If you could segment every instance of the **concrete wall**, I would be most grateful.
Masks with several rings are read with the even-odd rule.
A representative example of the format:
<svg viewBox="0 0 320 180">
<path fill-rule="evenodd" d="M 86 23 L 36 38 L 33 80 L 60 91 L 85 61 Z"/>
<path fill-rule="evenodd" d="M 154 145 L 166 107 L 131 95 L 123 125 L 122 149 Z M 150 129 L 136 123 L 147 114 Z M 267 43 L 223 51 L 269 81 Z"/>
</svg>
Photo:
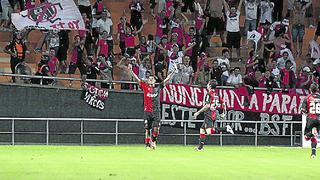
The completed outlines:
<svg viewBox="0 0 320 180">
<path fill-rule="evenodd" d="M 60 89 L 49 87 L 21 86 L 17 85 L 0 85 L 0 117 L 8 117 L 8 120 L 0 120 L 0 144 L 11 144 L 12 138 L 11 129 L 12 131 L 12 123 L 9 117 L 38 117 L 42 118 L 49 117 L 78 118 L 133 119 L 143 119 L 143 101 L 142 93 L 135 92 L 115 91 L 109 91 L 109 100 L 106 100 L 106 108 L 102 111 L 90 107 L 80 98 L 82 91 L 73 89 Z M 81 121 L 49 121 L 49 144 L 80 144 L 81 140 L 80 130 L 81 126 Z M 27 121 L 15 121 L 14 128 L 16 132 L 14 136 L 15 144 L 46 144 L 46 121 L 39 121 L 29 120 Z M 96 144 L 115 144 L 116 136 L 108 133 L 115 133 L 116 122 L 83 122 L 83 142 L 85 145 Z M 143 122 L 118 122 L 119 133 L 137 133 L 133 135 L 120 134 L 118 137 L 118 144 L 144 144 L 144 133 Z M 160 144 L 184 144 L 184 136 L 176 134 L 183 134 L 183 129 L 169 126 L 162 126 L 159 141 Z M 255 142 L 254 137 L 241 136 L 240 135 L 223 137 L 223 145 L 254 145 Z M 258 145 L 273 145 L 290 146 L 290 137 L 259 137 L 258 141 Z M 198 129 L 187 129 L 187 134 L 194 134 L 187 137 L 187 144 L 198 144 Z M 208 144 L 217 145 L 221 144 L 219 136 L 208 137 Z M 101 133 L 94 135 L 92 133 Z"/>
<path fill-rule="evenodd" d="M 65 89 L 67 88 L 60 89 L 49 87 L 22 86 L 16 85 L 0 85 L 0 116 L 3 117 L 72 117 L 76 118 L 80 117 L 87 118 L 143 118 L 143 98 L 142 93 L 137 92 L 113 91 L 109 91 L 109 98 L 105 104 L 105 109 L 102 111 L 89 107 L 84 101 L 80 99 L 82 92 L 81 90 L 73 89 Z"/>
</svg>

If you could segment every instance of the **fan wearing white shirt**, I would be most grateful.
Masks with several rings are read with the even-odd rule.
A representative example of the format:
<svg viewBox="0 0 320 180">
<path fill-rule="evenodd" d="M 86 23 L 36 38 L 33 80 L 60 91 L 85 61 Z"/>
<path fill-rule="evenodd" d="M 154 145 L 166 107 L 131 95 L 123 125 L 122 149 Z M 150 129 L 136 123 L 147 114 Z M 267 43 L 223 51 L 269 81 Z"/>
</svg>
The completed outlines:
<svg viewBox="0 0 320 180">
<path fill-rule="evenodd" d="M 230 67 L 230 63 L 229 59 L 230 57 L 230 53 L 228 49 L 223 49 L 222 52 L 222 57 L 218 58 L 217 59 L 219 64 L 217 64 L 221 67 L 223 65 L 225 65 L 227 68 L 228 70 Z"/>
<path fill-rule="evenodd" d="M 240 12 L 243 1 L 244 0 L 240 0 L 239 4 L 237 8 L 233 6 L 231 8 L 225 0 L 223 0 L 225 10 L 226 10 L 227 23 L 226 27 L 227 33 L 227 46 L 229 49 L 231 53 L 231 57 L 232 55 L 232 48 L 235 48 L 237 51 L 237 57 L 240 57 L 240 43 L 241 39 L 240 30 Z"/>
<path fill-rule="evenodd" d="M 97 22 L 97 31 L 100 35 L 101 38 L 103 32 L 106 31 L 108 33 L 107 42 L 107 43 L 109 47 L 109 51 L 107 52 L 113 52 L 113 36 L 112 38 L 113 30 L 113 23 L 111 19 L 110 15 L 105 9 L 102 13 L 102 17 Z"/>
<path fill-rule="evenodd" d="M 195 43 L 194 43 L 190 46 L 182 51 L 179 51 L 179 45 L 177 44 L 173 44 L 172 49 L 173 50 L 167 50 L 161 46 L 153 42 L 155 46 L 156 46 L 164 52 L 166 52 L 169 59 L 168 73 L 170 73 L 174 70 L 175 70 L 174 66 L 182 63 L 182 59 L 187 51 L 191 49 L 195 46 Z"/>
<path fill-rule="evenodd" d="M 318 42 L 317 41 L 318 37 L 316 34 L 312 40 L 310 40 L 309 45 L 309 50 L 310 58 L 314 60 L 320 58 L 320 47 Z"/>
<path fill-rule="evenodd" d="M 242 86 L 243 83 L 241 74 L 240 73 L 240 68 L 238 67 L 236 67 L 232 70 L 230 70 L 230 75 L 227 81 L 227 85 L 229 86 L 233 86 L 237 88 Z"/>
</svg>

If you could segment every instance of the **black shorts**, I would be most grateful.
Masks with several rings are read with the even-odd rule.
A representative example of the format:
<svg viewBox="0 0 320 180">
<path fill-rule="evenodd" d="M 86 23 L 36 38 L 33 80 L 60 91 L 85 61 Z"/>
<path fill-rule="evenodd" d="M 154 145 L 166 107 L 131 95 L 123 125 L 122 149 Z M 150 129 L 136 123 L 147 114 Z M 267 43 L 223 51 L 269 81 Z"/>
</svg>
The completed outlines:
<svg viewBox="0 0 320 180">
<path fill-rule="evenodd" d="M 312 132 L 312 130 L 314 127 L 317 128 L 318 132 L 320 129 L 320 120 L 313 119 L 307 118 L 307 122 L 306 124 L 305 131 L 304 135 L 308 136 L 309 138 L 313 137 Z"/>
<path fill-rule="evenodd" d="M 157 3 L 156 2 L 155 0 L 150 0 L 150 9 L 154 9 L 155 8 Z"/>
<path fill-rule="evenodd" d="M 225 29 L 225 23 L 222 18 L 216 17 L 210 17 L 207 25 L 206 32 L 207 30 L 207 35 L 212 35 L 214 31 L 215 29 L 216 31 L 216 33 L 219 34 L 224 33 Z"/>
<path fill-rule="evenodd" d="M 80 72 L 81 76 L 82 75 L 86 74 L 86 69 L 84 65 L 82 64 L 71 64 L 70 63 L 69 68 L 68 74 L 75 74 L 76 69 L 78 68 Z"/>
<path fill-rule="evenodd" d="M 86 14 L 88 19 L 91 19 L 92 17 L 92 13 L 91 6 L 85 6 L 79 5 L 79 10 L 81 14 L 84 13 Z"/>
<path fill-rule="evenodd" d="M 320 36 L 320 20 L 318 23 L 317 30 L 316 29 L 315 35 Z"/>
<path fill-rule="evenodd" d="M 67 59 L 67 55 L 68 47 L 64 45 L 62 47 L 60 44 L 60 46 L 57 53 L 57 57 L 60 62 L 62 61 L 66 61 Z"/>
<path fill-rule="evenodd" d="M 154 127 L 160 127 L 160 113 L 150 112 L 144 112 L 144 126 L 146 130 L 149 130 L 153 128 Z"/>
<path fill-rule="evenodd" d="M 204 121 L 202 125 L 201 124 L 201 129 L 213 128 L 214 126 L 214 122 L 216 119 L 212 117 L 212 111 L 210 110 L 208 110 L 204 112 Z"/>
<path fill-rule="evenodd" d="M 138 15 L 132 15 L 130 21 L 130 23 L 133 29 L 139 30 L 143 24 L 142 19 L 142 15 L 140 14 L 141 15 L 136 14 Z"/>
<path fill-rule="evenodd" d="M 238 49 L 240 48 L 240 44 L 241 38 L 240 32 L 227 32 L 227 47 L 230 48 L 234 47 L 234 48 Z"/>
</svg>

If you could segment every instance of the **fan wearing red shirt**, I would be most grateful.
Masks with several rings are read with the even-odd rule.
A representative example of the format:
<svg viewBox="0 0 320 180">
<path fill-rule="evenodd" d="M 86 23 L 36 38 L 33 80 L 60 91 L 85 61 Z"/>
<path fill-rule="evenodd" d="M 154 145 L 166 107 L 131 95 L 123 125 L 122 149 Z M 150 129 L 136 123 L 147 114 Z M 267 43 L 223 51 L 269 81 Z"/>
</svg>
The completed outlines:
<svg viewBox="0 0 320 180">
<path fill-rule="evenodd" d="M 303 101 L 301 107 L 301 111 L 306 114 L 307 118 L 306 126 L 304 135 L 306 140 L 311 140 L 311 147 L 312 149 L 311 158 L 315 158 L 316 156 L 316 152 L 317 142 L 318 132 L 320 129 L 320 97 L 319 90 L 317 84 L 311 84 L 310 89 L 311 94 L 308 95 Z"/>
<path fill-rule="evenodd" d="M 98 56 L 102 56 L 102 55 L 107 58 L 109 53 L 108 48 L 109 50 L 109 47 L 107 43 L 108 34 L 107 31 L 103 31 L 102 36 L 102 38 L 97 41 L 97 45 L 96 60 Z"/>
<path fill-rule="evenodd" d="M 232 128 L 228 125 L 225 127 L 218 128 L 214 128 L 214 122 L 217 118 L 217 108 L 222 106 L 223 112 L 220 116 L 221 117 L 225 117 L 226 113 L 226 106 L 223 99 L 220 97 L 218 95 L 215 91 L 216 86 L 218 83 L 215 79 L 210 81 L 207 85 L 207 87 L 208 93 L 205 98 L 205 105 L 198 111 L 194 114 L 195 120 L 199 114 L 203 112 L 204 112 L 204 121 L 201 127 L 200 128 L 200 134 L 199 145 L 197 149 L 195 150 L 199 151 L 203 151 L 203 147 L 205 143 L 206 134 L 208 135 L 223 132 L 228 132 L 232 134 L 234 134 Z"/>
<path fill-rule="evenodd" d="M 129 64 L 129 72 L 130 70 L 132 76 L 139 84 L 144 93 L 144 115 L 145 137 L 145 144 L 148 151 L 151 148 L 156 149 L 156 146 L 157 138 L 159 134 L 161 117 L 160 116 L 160 91 L 161 91 L 163 87 L 165 87 L 172 78 L 175 71 L 169 74 L 163 82 L 159 84 L 155 84 L 156 81 L 154 76 L 149 76 L 149 77 L 146 81 L 142 81 L 133 71 L 131 66 Z M 176 65 L 174 69 L 177 69 Z M 151 136 L 149 135 L 152 134 Z"/>
</svg>

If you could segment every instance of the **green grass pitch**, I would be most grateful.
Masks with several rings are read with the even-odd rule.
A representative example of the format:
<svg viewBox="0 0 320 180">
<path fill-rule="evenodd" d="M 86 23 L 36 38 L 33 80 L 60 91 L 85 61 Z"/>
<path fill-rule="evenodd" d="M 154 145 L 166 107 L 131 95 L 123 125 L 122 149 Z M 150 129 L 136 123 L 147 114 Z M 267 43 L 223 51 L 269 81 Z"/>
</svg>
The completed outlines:
<svg viewBox="0 0 320 180">
<path fill-rule="evenodd" d="M 157 150 L 153 151 L 149 151 L 145 150 L 143 145 L 95 146 L 0 146 L 0 180 L 20 179 L 24 180 L 71 179 L 94 179 L 98 180 L 103 179 L 111 180 L 115 179 L 128 180 L 134 179 L 141 180 L 168 179 L 180 180 L 191 179 L 189 180 L 208 179 L 256 179 L 260 180 L 267 179 L 282 179 L 289 180 L 296 179 L 300 180 L 305 179 L 320 179 L 320 156 L 316 159 L 310 159 L 310 149 L 274 147 L 218 146 L 206 146 L 204 152 L 196 152 L 193 146 L 179 146 L 163 145 L 159 144 Z"/>
</svg>

